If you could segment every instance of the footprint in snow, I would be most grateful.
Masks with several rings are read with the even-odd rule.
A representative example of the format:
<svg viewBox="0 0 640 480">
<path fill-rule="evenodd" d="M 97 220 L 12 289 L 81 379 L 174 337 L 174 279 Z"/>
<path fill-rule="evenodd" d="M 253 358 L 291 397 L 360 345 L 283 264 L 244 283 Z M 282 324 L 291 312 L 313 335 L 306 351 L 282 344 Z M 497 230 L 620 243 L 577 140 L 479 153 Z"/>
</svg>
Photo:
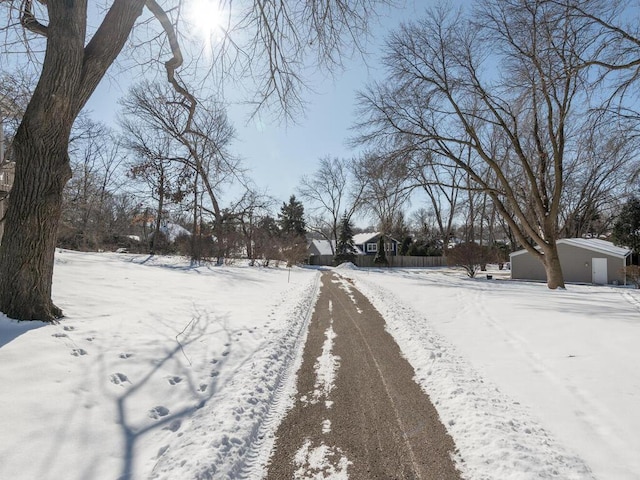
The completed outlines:
<svg viewBox="0 0 640 480">
<path fill-rule="evenodd" d="M 118 356 L 122 359 L 127 359 L 135 355 L 131 353 L 122 353 Z"/>
<path fill-rule="evenodd" d="M 148 412 L 148 416 L 153 419 L 157 419 L 161 417 L 163 417 L 169 414 L 169 409 L 163 406 L 156 406 Z"/>
<path fill-rule="evenodd" d="M 201 384 L 200 384 L 199 388 L 200 392 L 205 392 L 207 390 L 208 386 L 208 385 L 203 383 Z"/>
<path fill-rule="evenodd" d="M 215 370 L 212 370 L 210 374 L 211 377 L 217 377 L 219 375 L 219 371 Z"/>
<path fill-rule="evenodd" d="M 51 337 L 60 338 L 68 337 L 69 336 L 65 333 L 55 333 L 51 335 L 53 336 Z"/>
<path fill-rule="evenodd" d="M 88 354 L 87 351 L 81 348 L 77 348 L 72 350 L 71 355 L 76 356 L 76 357 L 83 356 Z"/>
<path fill-rule="evenodd" d="M 168 381 L 170 385 L 175 385 L 181 382 L 182 380 L 182 378 L 178 376 L 173 376 L 169 378 Z"/>
<path fill-rule="evenodd" d="M 63 327 L 63 330 L 67 331 L 71 331 L 75 330 L 75 327 L 73 326 L 68 325 Z"/>
<path fill-rule="evenodd" d="M 157 458 L 158 458 L 162 457 L 169 448 L 169 445 L 165 445 L 159 449 L 157 454 L 156 457 Z"/>
<path fill-rule="evenodd" d="M 119 385 L 124 386 L 122 385 L 126 382 L 131 383 L 126 375 L 122 373 L 115 373 L 111 375 L 110 376 L 110 382 L 116 385 Z"/>
<path fill-rule="evenodd" d="M 180 429 L 181 425 L 181 420 L 177 419 L 171 422 L 168 426 L 163 427 L 163 430 L 168 430 L 174 432 L 178 431 Z"/>
</svg>

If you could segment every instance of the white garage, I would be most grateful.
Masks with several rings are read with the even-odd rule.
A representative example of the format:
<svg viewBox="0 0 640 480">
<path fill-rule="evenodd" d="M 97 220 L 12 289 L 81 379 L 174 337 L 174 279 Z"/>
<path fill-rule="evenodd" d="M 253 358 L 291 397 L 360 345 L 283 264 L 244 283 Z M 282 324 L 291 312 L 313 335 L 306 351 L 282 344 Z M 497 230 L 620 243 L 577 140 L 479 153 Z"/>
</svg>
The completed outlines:
<svg viewBox="0 0 640 480">
<path fill-rule="evenodd" d="M 625 267 L 630 264 L 632 251 L 626 248 L 616 246 L 611 242 L 599 239 L 585 238 L 571 238 L 569 239 L 562 239 L 557 242 L 559 256 L 565 282 L 603 284 L 625 284 Z M 546 281 L 546 274 L 542 263 L 526 250 L 520 250 L 510 254 L 511 268 L 511 278 L 516 279 Z"/>
</svg>

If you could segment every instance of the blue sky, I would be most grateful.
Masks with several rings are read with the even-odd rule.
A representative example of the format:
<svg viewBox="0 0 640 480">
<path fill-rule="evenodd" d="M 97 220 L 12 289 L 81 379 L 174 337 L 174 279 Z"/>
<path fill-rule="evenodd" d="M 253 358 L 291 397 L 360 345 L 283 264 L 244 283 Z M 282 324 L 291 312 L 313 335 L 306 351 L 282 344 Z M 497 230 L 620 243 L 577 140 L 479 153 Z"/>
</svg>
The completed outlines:
<svg viewBox="0 0 640 480">
<path fill-rule="evenodd" d="M 334 77 L 319 79 L 305 98 L 309 104 L 304 116 L 298 119 L 296 124 L 261 123 L 254 121 L 247 123 L 249 110 L 240 106 L 230 106 L 228 113 L 237 131 L 237 138 L 232 147 L 232 151 L 243 159 L 244 164 L 250 171 L 250 176 L 261 191 L 266 190 L 278 200 L 285 201 L 291 194 L 295 194 L 301 177 L 316 170 L 319 159 L 326 156 L 348 158 L 358 153 L 346 145 L 354 119 L 355 93 L 378 74 L 378 55 L 388 33 L 402 21 L 420 15 L 432 1 L 408 0 L 397 2 L 405 5 L 383 11 L 377 24 L 373 26 L 371 39 L 366 45 L 368 55 L 366 61 L 358 56 L 345 62 L 345 71 L 336 73 Z M 109 123 L 113 122 L 117 114 L 117 99 L 125 94 L 130 82 L 125 76 L 112 74 L 111 78 L 105 78 L 89 102 L 87 108 L 92 111 L 93 118 Z"/>
</svg>

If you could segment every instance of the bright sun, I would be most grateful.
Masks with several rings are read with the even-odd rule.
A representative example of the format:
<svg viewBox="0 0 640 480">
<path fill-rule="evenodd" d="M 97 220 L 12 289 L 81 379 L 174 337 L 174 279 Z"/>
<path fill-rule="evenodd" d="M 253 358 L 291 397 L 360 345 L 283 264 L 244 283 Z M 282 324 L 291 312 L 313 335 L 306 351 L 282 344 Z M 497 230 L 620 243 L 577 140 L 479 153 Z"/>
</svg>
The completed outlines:
<svg viewBox="0 0 640 480">
<path fill-rule="evenodd" d="M 190 0 L 189 19 L 196 28 L 198 34 L 207 39 L 212 41 L 212 36 L 222 36 L 223 32 L 223 25 L 225 20 L 223 10 L 220 4 L 220 0 Z"/>
</svg>

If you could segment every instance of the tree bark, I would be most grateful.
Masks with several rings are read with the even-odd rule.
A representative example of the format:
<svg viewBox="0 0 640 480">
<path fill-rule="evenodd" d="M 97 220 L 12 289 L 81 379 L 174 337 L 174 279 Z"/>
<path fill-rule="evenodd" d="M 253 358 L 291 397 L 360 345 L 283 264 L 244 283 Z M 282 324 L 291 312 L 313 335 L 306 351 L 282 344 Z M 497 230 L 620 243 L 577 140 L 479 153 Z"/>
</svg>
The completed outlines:
<svg viewBox="0 0 640 480">
<path fill-rule="evenodd" d="M 16 160 L 16 181 L 13 186 L 10 199 L 28 199 L 28 201 L 10 201 L 7 213 L 5 234 L 0 249 L 0 262 L 2 274 L 0 278 L 0 310 L 12 319 L 54 321 L 62 316 L 62 311 L 54 305 L 51 299 L 52 278 L 58 222 L 61 214 L 62 192 L 71 175 L 65 141 L 53 151 L 49 148 L 52 141 L 38 141 L 39 132 L 25 127 L 18 131 L 14 145 L 14 152 Z M 62 135 L 50 127 L 47 133 L 51 138 Z M 25 170 L 30 170 L 29 181 L 25 181 L 26 175 Z"/>
<path fill-rule="evenodd" d="M 151 239 L 150 246 L 150 254 L 153 255 L 157 246 L 157 242 L 159 237 L 163 212 L 164 205 L 165 177 L 164 169 L 161 165 L 160 169 L 160 173 L 158 191 L 158 204 L 156 220 L 155 224 L 154 233 Z"/>
<path fill-rule="evenodd" d="M 120 51 L 144 5 L 142 0 L 115 0 L 104 21 L 90 42 L 85 46 L 87 11 L 87 0 L 48 2 L 49 25 L 46 30 L 47 46 L 41 75 L 14 139 L 13 146 L 16 163 L 16 173 L 7 211 L 4 237 L 0 249 L 0 311 L 12 318 L 22 320 L 39 320 L 53 322 L 62 317 L 62 311 L 53 304 L 51 297 L 53 271 L 58 222 L 61 214 L 62 192 L 71 175 L 68 146 L 71 129 L 77 116 Z"/>
<path fill-rule="evenodd" d="M 557 245 L 554 241 L 544 249 L 543 263 L 547 278 L 547 285 L 549 289 L 565 288 L 564 278 L 558 253 Z"/>
</svg>

